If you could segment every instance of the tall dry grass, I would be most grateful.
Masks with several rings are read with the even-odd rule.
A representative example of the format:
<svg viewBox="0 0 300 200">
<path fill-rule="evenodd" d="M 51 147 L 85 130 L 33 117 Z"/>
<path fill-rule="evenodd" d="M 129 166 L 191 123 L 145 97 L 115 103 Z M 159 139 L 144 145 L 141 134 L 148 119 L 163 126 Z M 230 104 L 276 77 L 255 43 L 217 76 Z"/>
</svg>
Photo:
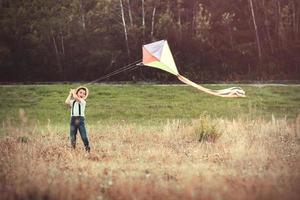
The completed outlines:
<svg viewBox="0 0 300 200">
<path fill-rule="evenodd" d="M 24 120 L 22 126 L 14 126 L 12 122 L 7 121 L 2 124 L 3 133 L 0 139 L 0 189 L 1 199 L 59 199 L 63 200 L 72 199 L 299 199 L 300 195 L 300 156 L 299 151 L 300 147 L 299 118 L 293 122 L 289 122 L 285 119 L 273 119 L 269 121 L 259 119 L 255 120 L 237 120 L 231 121 L 220 119 L 203 118 L 195 120 L 189 123 L 178 120 L 171 120 L 161 127 L 145 126 L 123 122 L 113 125 L 102 125 L 90 126 L 88 129 L 92 150 L 90 154 L 85 153 L 80 138 L 76 150 L 70 150 L 67 129 L 54 126 L 49 122 L 48 126 L 43 128 Z M 199 134 L 211 131 L 217 133 L 218 138 L 199 141 Z"/>
</svg>

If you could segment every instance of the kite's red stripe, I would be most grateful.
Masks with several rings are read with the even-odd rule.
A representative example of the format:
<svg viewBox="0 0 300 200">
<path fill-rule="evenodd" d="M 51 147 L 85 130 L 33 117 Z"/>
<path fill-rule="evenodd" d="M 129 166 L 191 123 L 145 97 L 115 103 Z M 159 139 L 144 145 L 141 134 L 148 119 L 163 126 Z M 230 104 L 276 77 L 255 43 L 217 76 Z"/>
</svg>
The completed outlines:
<svg viewBox="0 0 300 200">
<path fill-rule="evenodd" d="M 155 61 L 159 61 L 157 58 L 152 55 L 143 47 L 143 64 L 145 64 L 150 63 Z"/>
</svg>

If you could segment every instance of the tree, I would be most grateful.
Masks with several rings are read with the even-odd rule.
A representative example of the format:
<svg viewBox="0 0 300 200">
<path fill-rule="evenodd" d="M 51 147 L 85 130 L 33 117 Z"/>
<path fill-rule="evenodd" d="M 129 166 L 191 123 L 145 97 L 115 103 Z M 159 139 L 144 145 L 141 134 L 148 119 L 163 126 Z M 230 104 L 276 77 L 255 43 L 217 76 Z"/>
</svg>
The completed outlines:
<svg viewBox="0 0 300 200">
<path fill-rule="evenodd" d="M 260 60 L 262 59 L 262 53 L 260 39 L 257 26 L 255 14 L 254 10 L 253 1 L 254 0 L 249 0 L 250 7 L 251 11 L 252 19 L 255 31 L 256 40 L 258 52 L 259 61 Z"/>
</svg>

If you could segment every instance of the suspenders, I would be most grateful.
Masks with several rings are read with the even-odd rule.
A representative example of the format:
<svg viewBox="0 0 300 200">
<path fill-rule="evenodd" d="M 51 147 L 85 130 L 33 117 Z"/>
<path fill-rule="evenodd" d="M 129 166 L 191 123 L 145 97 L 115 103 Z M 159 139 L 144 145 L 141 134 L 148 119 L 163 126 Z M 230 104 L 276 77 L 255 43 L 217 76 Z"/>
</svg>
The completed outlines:
<svg viewBox="0 0 300 200">
<path fill-rule="evenodd" d="M 72 117 L 74 114 L 74 106 L 76 101 L 74 99 L 74 101 L 72 105 Z M 81 107 L 80 103 L 78 103 L 79 109 L 79 116 L 81 116 Z"/>
<path fill-rule="evenodd" d="M 74 114 L 74 106 L 76 101 L 74 99 L 72 106 L 72 117 Z"/>
</svg>

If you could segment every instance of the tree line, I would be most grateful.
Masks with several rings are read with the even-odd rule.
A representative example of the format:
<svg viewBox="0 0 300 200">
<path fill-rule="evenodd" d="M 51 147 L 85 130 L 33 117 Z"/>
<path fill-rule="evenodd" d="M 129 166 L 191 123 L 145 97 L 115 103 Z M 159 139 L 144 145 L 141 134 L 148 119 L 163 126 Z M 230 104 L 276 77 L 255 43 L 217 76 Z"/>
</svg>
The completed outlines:
<svg viewBox="0 0 300 200">
<path fill-rule="evenodd" d="M 296 0 L 148 0 L 0 0 L 0 81 L 91 81 L 136 61 L 140 60 L 142 56 L 142 45 L 158 40 L 167 39 L 180 73 L 196 81 L 203 82 L 216 81 L 271 80 L 300 79 L 300 36 L 299 32 L 300 18 L 300 2 Z M 158 70 L 145 67 L 140 67 L 135 70 L 121 73 L 104 80 L 109 81 L 174 81 L 174 77 Z"/>
</svg>

